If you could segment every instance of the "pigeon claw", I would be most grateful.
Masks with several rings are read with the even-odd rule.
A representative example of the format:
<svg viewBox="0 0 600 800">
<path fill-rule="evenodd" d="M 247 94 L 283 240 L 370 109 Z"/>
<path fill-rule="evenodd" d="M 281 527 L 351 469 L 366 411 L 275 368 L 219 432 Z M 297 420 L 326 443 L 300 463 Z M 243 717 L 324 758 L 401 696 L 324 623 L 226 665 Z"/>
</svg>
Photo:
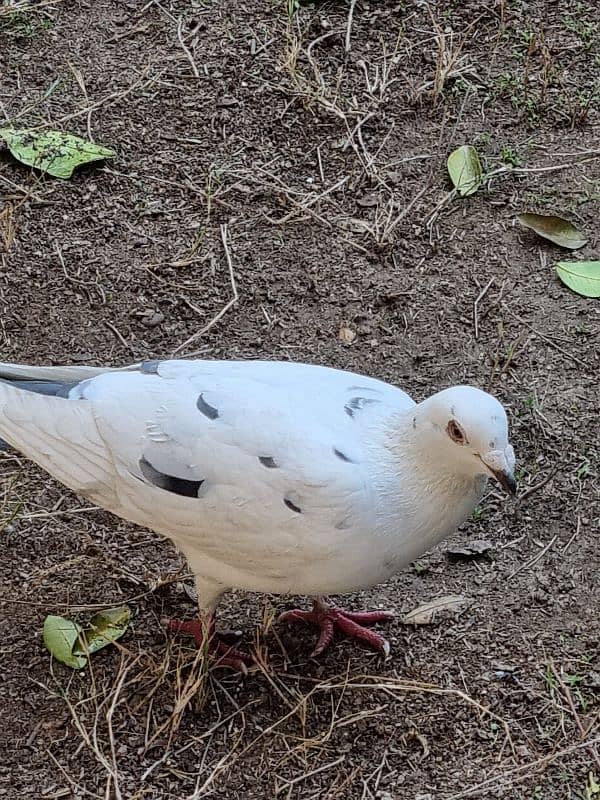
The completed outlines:
<svg viewBox="0 0 600 800">
<path fill-rule="evenodd" d="M 348 637 L 362 641 L 383 654 L 386 659 L 390 652 L 390 644 L 381 634 L 366 627 L 380 622 L 388 621 L 396 615 L 390 611 L 377 611 L 351 612 L 335 606 L 329 605 L 320 600 L 315 600 L 313 609 L 309 611 L 294 609 L 280 615 L 279 620 L 290 623 L 301 622 L 317 625 L 321 630 L 315 647 L 311 653 L 311 657 L 319 656 L 328 648 L 333 640 L 334 634 L 337 629 Z"/>
<path fill-rule="evenodd" d="M 249 667 L 255 664 L 254 660 L 250 655 L 238 650 L 234 645 L 241 639 L 241 632 L 229 630 L 217 631 L 214 625 L 214 618 L 203 621 L 200 617 L 194 620 L 184 621 L 169 619 L 164 621 L 165 627 L 169 630 L 186 635 L 192 635 L 199 649 L 206 649 L 214 667 L 225 667 L 246 675 Z"/>
</svg>

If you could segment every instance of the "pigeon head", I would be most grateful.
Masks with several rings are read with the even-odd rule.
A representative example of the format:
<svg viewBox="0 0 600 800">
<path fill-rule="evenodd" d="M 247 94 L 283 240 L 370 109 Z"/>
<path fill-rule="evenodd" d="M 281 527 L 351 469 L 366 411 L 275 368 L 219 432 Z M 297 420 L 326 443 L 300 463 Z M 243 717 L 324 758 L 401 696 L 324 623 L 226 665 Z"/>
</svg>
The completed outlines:
<svg viewBox="0 0 600 800">
<path fill-rule="evenodd" d="M 451 472 L 474 477 L 481 475 L 494 477 L 508 493 L 516 494 L 516 482 L 514 477 L 515 455 L 508 439 L 508 424 L 504 408 L 495 398 L 483 391 L 469 386 L 457 386 L 442 391 L 425 400 L 418 406 L 419 412 L 414 421 L 414 426 L 422 435 L 421 441 L 429 458 L 433 458 L 444 468 Z"/>
</svg>

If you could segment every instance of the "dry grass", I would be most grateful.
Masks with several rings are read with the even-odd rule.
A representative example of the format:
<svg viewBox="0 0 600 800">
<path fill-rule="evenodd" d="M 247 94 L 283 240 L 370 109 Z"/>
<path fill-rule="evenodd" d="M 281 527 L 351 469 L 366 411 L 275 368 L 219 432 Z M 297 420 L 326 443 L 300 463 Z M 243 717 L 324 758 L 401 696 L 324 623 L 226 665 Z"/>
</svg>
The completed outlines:
<svg viewBox="0 0 600 800">
<path fill-rule="evenodd" d="M 592 772 L 600 770 L 598 747 L 600 743 L 600 721 L 597 712 L 582 722 L 581 711 L 582 694 L 575 698 L 560 669 L 550 664 L 545 678 L 551 676 L 549 701 L 540 696 L 546 707 L 545 724 L 556 724 L 552 747 L 545 755 L 532 759 L 523 758 L 523 732 L 518 720 L 504 720 L 461 688 L 366 674 L 351 674 L 349 664 L 345 674 L 322 681 L 278 672 L 261 661 L 260 670 L 268 688 L 281 698 L 285 711 L 257 733 L 251 721 L 260 702 L 257 697 L 240 706 L 214 672 L 206 672 L 204 654 L 191 655 L 177 647 L 164 649 L 162 660 L 121 647 L 113 675 L 95 676 L 93 668 L 85 682 L 73 678 L 66 683 L 52 672 L 52 685 L 43 688 L 66 705 L 74 734 L 93 757 L 105 782 L 100 796 L 143 798 L 148 784 L 162 770 L 181 779 L 181 786 L 189 786 L 188 800 L 209 796 L 223 777 L 234 775 L 237 765 L 270 750 L 273 797 L 280 796 L 320 773 L 328 772 L 329 793 L 323 796 L 336 797 L 351 785 L 362 784 L 362 798 L 374 797 L 390 751 L 385 749 L 378 767 L 369 776 L 361 769 L 347 769 L 345 754 L 339 755 L 339 740 L 357 735 L 366 721 L 386 720 L 400 709 L 410 707 L 413 696 L 435 708 L 434 698 L 454 700 L 471 710 L 471 725 L 476 729 L 493 722 L 495 766 L 485 779 L 465 786 L 460 792 L 442 795 L 448 800 L 477 796 L 492 786 L 507 792 L 571 755 L 581 752 L 588 753 Z M 183 718 L 193 708 L 201 715 L 210 699 L 218 709 L 217 718 L 200 733 L 177 737 Z M 425 760 L 435 743 L 410 725 L 405 735 L 417 743 Z M 75 791 L 90 795 L 89 791 L 78 783 L 53 749 L 48 752 Z M 166 691 L 171 695 L 171 713 L 162 720 L 156 715 L 158 695 Z M 201 762 L 192 775 L 178 765 L 192 749 Z M 133 736 L 144 743 L 135 759 L 127 743 Z M 225 735 L 225 751 L 210 748 L 216 734 Z M 345 706 L 355 694 L 361 699 L 358 708 L 349 712 Z M 219 698 L 229 698 L 234 710 L 225 711 Z M 125 795 L 121 790 L 124 783 L 129 787 Z"/>
</svg>

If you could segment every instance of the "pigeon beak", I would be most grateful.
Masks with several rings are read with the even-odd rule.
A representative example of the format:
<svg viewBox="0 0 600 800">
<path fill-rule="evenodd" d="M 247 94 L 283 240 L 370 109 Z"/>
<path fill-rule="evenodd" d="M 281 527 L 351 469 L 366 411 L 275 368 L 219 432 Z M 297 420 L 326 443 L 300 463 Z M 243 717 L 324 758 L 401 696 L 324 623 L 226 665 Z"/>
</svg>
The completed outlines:
<svg viewBox="0 0 600 800">
<path fill-rule="evenodd" d="M 511 446 L 508 446 L 506 451 L 497 450 L 491 451 L 480 457 L 482 462 L 491 474 L 510 495 L 516 495 L 517 485 L 513 472 L 514 466 L 514 453 Z"/>
<path fill-rule="evenodd" d="M 492 473 L 495 478 L 505 490 L 505 491 L 515 497 L 517 490 L 517 485 L 516 480 L 511 471 L 504 471 L 500 470 Z"/>
</svg>

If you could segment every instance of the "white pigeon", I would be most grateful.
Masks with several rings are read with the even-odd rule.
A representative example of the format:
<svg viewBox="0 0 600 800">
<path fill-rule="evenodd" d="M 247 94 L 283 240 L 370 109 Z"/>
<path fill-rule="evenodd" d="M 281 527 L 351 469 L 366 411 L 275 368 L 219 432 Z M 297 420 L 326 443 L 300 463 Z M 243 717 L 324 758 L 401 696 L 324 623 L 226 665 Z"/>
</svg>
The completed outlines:
<svg viewBox="0 0 600 800">
<path fill-rule="evenodd" d="M 324 595 L 364 589 L 384 581 L 457 528 L 474 510 L 491 475 L 514 495 L 514 452 L 508 441 L 507 417 L 501 404 L 489 394 L 467 385 L 446 389 L 417 404 L 403 391 L 384 382 L 349 372 L 301 363 L 253 361 L 154 360 L 117 370 L 92 367 L 31 367 L 0 363 L 0 436 L 78 494 L 119 516 L 171 538 L 186 557 L 196 581 L 201 615 L 194 622 L 171 622 L 172 628 L 194 634 L 198 643 L 206 642 L 218 663 L 243 669 L 249 658 L 229 647 L 214 629 L 214 613 L 220 597 L 230 588 L 284 594 L 308 594 L 315 597 L 313 611 L 293 610 L 281 616 L 288 621 L 306 620 L 321 627 L 315 655 L 330 645 L 335 628 L 388 654 L 388 642 L 368 625 L 391 618 L 392 611 L 348 612 L 327 602 Z"/>
</svg>

